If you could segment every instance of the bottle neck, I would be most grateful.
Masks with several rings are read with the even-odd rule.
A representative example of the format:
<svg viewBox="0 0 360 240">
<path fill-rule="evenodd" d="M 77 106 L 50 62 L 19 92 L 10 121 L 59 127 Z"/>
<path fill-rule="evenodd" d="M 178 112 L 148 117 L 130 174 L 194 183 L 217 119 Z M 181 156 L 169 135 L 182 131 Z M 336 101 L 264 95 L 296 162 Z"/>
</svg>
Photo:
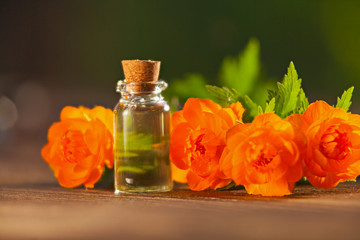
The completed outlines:
<svg viewBox="0 0 360 240">
<path fill-rule="evenodd" d="M 121 93 L 121 97 L 120 101 L 123 102 L 129 102 L 129 101 L 142 103 L 155 102 L 163 100 L 163 98 L 161 95 L 162 90 L 166 89 L 167 85 L 167 83 L 163 81 L 151 82 L 146 82 L 136 83 L 134 82 L 128 83 L 124 80 L 125 81 L 119 81 L 117 85 L 117 91 Z"/>
<path fill-rule="evenodd" d="M 163 95 L 162 97 L 161 92 L 147 93 L 135 93 L 137 94 L 126 92 L 121 92 L 121 97 L 120 102 L 137 102 L 142 103 L 157 102 L 163 100 Z"/>
</svg>

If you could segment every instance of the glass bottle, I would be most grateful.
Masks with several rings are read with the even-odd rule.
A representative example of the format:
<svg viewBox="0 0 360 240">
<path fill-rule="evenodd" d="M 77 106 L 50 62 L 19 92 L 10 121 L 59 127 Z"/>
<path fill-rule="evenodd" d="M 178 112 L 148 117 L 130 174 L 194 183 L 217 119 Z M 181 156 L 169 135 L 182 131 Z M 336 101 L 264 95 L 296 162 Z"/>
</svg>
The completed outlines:
<svg viewBox="0 0 360 240">
<path fill-rule="evenodd" d="M 121 93 L 121 97 L 114 110 L 114 146 L 115 194 L 122 192 L 159 192 L 170 191 L 173 185 L 171 175 L 171 170 L 169 157 L 170 137 L 170 117 L 171 115 L 169 106 L 161 95 L 161 91 L 165 89 L 168 85 L 163 81 L 157 81 L 158 72 L 154 82 L 154 78 L 150 81 L 144 77 L 144 72 L 149 71 L 148 67 L 155 61 L 149 61 L 132 60 L 128 61 L 123 61 L 124 72 L 126 80 L 118 82 L 117 91 Z M 126 66 L 124 62 L 131 63 L 136 69 Z M 149 74 L 153 74 L 151 69 Z"/>
</svg>

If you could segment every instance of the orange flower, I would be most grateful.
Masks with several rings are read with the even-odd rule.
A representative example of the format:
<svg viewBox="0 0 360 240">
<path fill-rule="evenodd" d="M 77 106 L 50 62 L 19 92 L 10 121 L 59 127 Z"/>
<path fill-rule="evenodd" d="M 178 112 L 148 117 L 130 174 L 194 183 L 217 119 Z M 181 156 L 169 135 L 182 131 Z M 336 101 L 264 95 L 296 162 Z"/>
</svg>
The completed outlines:
<svg viewBox="0 0 360 240">
<path fill-rule="evenodd" d="M 210 100 L 204 99 L 197 99 L 189 98 L 185 104 L 183 110 L 173 114 L 172 119 L 172 125 L 170 155 L 171 161 L 179 168 L 187 171 L 180 174 L 186 174 L 186 179 L 190 188 L 198 191 L 210 188 L 214 189 L 223 187 L 230 183 L 231 179 L 224 177 L 219 170 L 219 160 L 225 146 L 225 137 L 226 131 L 234 125 L 236 120 L 241 120 L 244 110 L 240 103 L 233 104 L 228 107 L 224 108 Z"/>
<path fill-rule="evenodd" d="M 220 160 L 221 169 L 227 178 L 232 178 L 236 184 L 244 185 L 249 194 L 259 194 L 265 196 L 282 196 L 291 193 L 294 187 L 294 183 L 302 177 L 302 168 L 299 148 L 297 143 L 304 141 L 303 137 L 295 133 L 292 126 L 287 120 L 283 120 L 274 113 L 268 113 L 257 116 L 251 123 L 235 125 L 227 134 L 227 146 Z"/>
<path fill-rule="evenodd" d="M 303 115 L 294 115 L 292 120 L 300 130 L 304 132 L 307 138 L 307 147 L 304 161 L 305 163 L 304 173 L 311 184 L 317 187 L 326 188 L 335 187 L 339 182 L 343 182 L 348 179 L 355 179 L 360 173 L 360 116 L 355 114 L 351 114 L 342 109 L 335 108 L 322 101 L 317 101 L 309 106 Z"/>
<path fill-rule="evenodd" d="M 48 143 L 42 148 L 41 153 L 42 157 L 50 166 L 53 171 L 56 178 L 61 186 L 71 188 L 83 184 L 88 188 L 93 188 L 95 183 L 99 180 L 104 170 L 104 163 L 108 168 L 112 168 L 113 164 L 112 110 L 101 107 L 96 107 L 92 109 L 81 107 L 77 108 L 68 106 L 61 111 L 60 122 L 55 123 L 49 128 L 48 135 Z"/>
<path fill-rule="evenodd" d="M 172 180 L 180 183 L 187 183 L 187 178 L 186 178 L 188 171 L 189 170 L 184 170 L 180 169 L 174 165 L 172 162 L 171 164 L 172 176 Z"/>
</svg>

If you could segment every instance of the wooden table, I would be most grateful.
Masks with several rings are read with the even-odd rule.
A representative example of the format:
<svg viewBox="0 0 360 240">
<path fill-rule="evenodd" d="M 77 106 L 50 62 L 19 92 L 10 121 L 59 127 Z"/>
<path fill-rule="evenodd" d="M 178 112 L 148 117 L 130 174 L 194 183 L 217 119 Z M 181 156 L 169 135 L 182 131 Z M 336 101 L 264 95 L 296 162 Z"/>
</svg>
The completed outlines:
<svg viewBox="0 0 360 240">
<path fill-rule="evenodd" d="M 97 188 L 90 190 L 61 188 L 53 177 L 51 171 L 42 160 L 39 153 L 41 146 L 37 141 L 24 140 L 23 144 L 1 148 L 0 154 L 0 239 L 163 239 L 329 239 L 360 239 L 360 183 L 345 183 L 332 190 L 321 190 L 305 184 L 297 187 L 293 195 L 281 198 L 269 198 L 247 195 L 244 189 L 230 191 L 212 191 L 194 192 L 178 187 L 172 192 L 155 194 L 126 194 L 115 196 L 112 190 Z"/>
</svg>

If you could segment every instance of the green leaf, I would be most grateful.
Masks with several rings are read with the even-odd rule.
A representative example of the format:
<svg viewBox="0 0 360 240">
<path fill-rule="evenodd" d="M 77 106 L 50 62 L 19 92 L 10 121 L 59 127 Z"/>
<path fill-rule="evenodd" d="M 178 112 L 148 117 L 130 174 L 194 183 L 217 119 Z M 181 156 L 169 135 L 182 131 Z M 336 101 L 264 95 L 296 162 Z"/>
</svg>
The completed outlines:
<svg viewBox="0 0 360 240">
<path fill-rule="evenodd" d="M 139 156 L 139 154 L 134 152 L 124 151 L 119 150 L 115 150 L 116 157 L 117 156 L 121 156 L 123 158 L 130 158 Z"/>
<path fill-rule="evenodd" d="M 346 182 L 356 182 L 356 178 L 354 179 L 347 179 Z"/>
<path fill-rule="evenodd" d="M 273 113 L 275 108 L 275 98 L 273 98 L 268 102 L 266 103 L 265 110 L 264 112 L 267 113 Z"/>
<path fill-rule="evenodd" d="M 262 113 L 262 109 L 254 102 L 246 95 L 243 97 L 239 97 L 239 100 L 242 104 L 245 110 L 243 117 L 243 122 L 251 122 L 256 116 L 260 114 L 259 109 Z"/>
<path fill-rule="evenodd" d="M 234 58 L 230 57 L 225 58 L 223 61 L 220 72 L 220 84 L 225 86 L 231 89 L 236 89 L 241 95 L 248 94 L 251 92 L 259 75 L 260 67 L 260 62 L 259 57 L 260 47 L 259 42 L 255 39 L 250 39 L 250 40 L 244 51 L 239 54 L 239 56 Z"/>
<path fill-rule="evenodd" d="M 133 132 L 129 132 L 124 136 L 125 134 L 121 132 L 117 132 L 115 141 L 115 145 L 120 147 L 117 149 L 119 150 L 115 150 L 115 155 L 118 157 L 129 158 L 138 156 L 137 152 L 142 151 L 149 151 L 153 149 L 153 136 L 150 134 L 137 133 Z"/>
<path fill-rule="evenodd" d="M 341 98 L 338 97 L 337 99 L 337 103 L 336 108 L 340 108 L 346 110 L 344 111 L 348 111 L 350 106 L 351 106 L 352 102 L 351 101 L 352 95 L 354 88 L 353 86 L 352 86 L 342 94 Z"/>
<path fill-rule="evenodd" d="M 228 88 L 224 87 L 221 88 L 216 86 L 207 85 L 206 87 L 211 94 L 215 97 L 222 106 L 226 106 L 232 103 L 234 103 L 238 101 L 241 102 L 241 103 L 245 110 L 243 117 L 243 122 L 250 122 L 259 114 L 263 112 L 262 108 L 259 105 L 252 101 L 250 97 L 246 95 L 242 96 L 234 89 L 230 90 Z"/>
<path fill-rule="evenodd" d="M 303 176 L 305 177 L 303 177 L 299 180 L 298 180 L 296 184 L 306 185 L 310 185 L 309 180 L 308 182 L 307 177 Z"/>
<path fill-rule="evenodd" d="M 295 112 L 293 113 L 303 114 L 309 105 L 309 103 L 307 97 L 306 97 L 304 92 L 301 88 L 298 96 L 297 107 Z"/>
<path fill-rule="evenodd" d="M 243 122 L 251 122 L 255 117 L 263 112 L 262 107 L 257 104 L 248 96 L 246 95 L 242 96 L 234 89 L 231 90 L 225 87 L 220 88 L 220 87 L 210 85 L 206 85 L 207 90 L 209 91 L 211 95 L 215 97 L 219 103 L 223 106 L 227 106 L 232 103 L 234 103 L 238 101 L 241 102 L 241 103 L 245 110 L 243 117 Z"/>
<path fill-rule="evenodd" d="M 138 133 L 132 132 L 128 132 L 126 137 L 127 141 L 123 144 L 124 148 L 127 148 L 124 150 L 131 151 L 148 151 L 153 149 L 153 136 L 150 134 Z M 122 133 L 119 133 L 118 136 L 123 138 L 124 139 L 125 139 L 125 135 L 124 137 Z"/>
<path fill-rule="evenodd" d="M 239 93 L 235 90 L 233 89 L 231 90 L 225 87 L 220 88 L 220 87 L 209 85 L 207 85 L 205 86 L 208 91 L 217 101 L 220 105 L 225 106 L 226 106 L 237 101 L 238 101 L 239 95 Z"/>
<path fill-rule="evenodd" d="M 234 187 L 236 187 L 236 183 L 233 181 L 227 185 L 226 186 L 221 188 L 217 188 L 216 191 L 221 191 L 228 190 Z"/>
<path fill-rule="evenodd" d="M 270 101 L 274 98 L 275 98 L 277 94 L 275 90 L 267 89 L 268 95 L 268 101 Z"/>
<path fill-rule="evenodd" d="M 282 83 L 277 82 L 277 90 L 273 91 L 269 90 L 268 93 L 268 104 L 275 97 L 275 103 L 274 112 L 282 118 L 285 118 L 291 115 L 291 114 L 298 113 L 302 114 L 306 109 L 308 107 L 309 103 L 301 86 L 301 79 L 299 78 L 294 65 L 291 61 L 287 73 L 285 76 Z"/>
<path fill-rule="evenodd" d="M 142 174 L 146 173 L 146 170 L 143 169 L 138 167 L 130 166 L 121 166 L 117 168 L 117 173 L 125 172 L 129 172 L 133 173 Z"/>
<path fill-rule="evenodd" d="M 184 103 L 185 103 L 188 98 L 210 98 L 211 96 L 206 89 L 205 86 L 207 83 L 205 78 L 201 74 L 191 73 L 193 74 L 188 74 L 183 77 L 185 78 L 179 79 L 174 79 L 169 86 L 162 94 L 165 98 L 171 105 L 172 109 L 177 109 Z M 191 91 L 188 90 L 191 89 Z"/>
<path fill-rule="evenodd" d="M 273 98 L 268 99 L 268 90 L 272 90 L 276 88 L 276 81 L 270 80 L 262 80 L 260 79 L 258 83 L 257 81 L 257 85 L 258 87 L 254 89 L 253 90 L 249 96 L 250 96 L 252 100 L 261 106 L 265 109 L 265 106 L 266 102 L 267 102 Z"/>
<path fill-rule="evenodd" d="M 297 102 L 301 87 L 301 79 L 299 79 L 296 71 L 293 62 L 291 62 L 287 73 L 284 78 L 283 83 L 278 83 L 277 86 L 278 87 L 275 108 L 275 113 L 279 115 L 280 117 L 285 118 L 294 112 L 297 106 Z"/>
</svg>

